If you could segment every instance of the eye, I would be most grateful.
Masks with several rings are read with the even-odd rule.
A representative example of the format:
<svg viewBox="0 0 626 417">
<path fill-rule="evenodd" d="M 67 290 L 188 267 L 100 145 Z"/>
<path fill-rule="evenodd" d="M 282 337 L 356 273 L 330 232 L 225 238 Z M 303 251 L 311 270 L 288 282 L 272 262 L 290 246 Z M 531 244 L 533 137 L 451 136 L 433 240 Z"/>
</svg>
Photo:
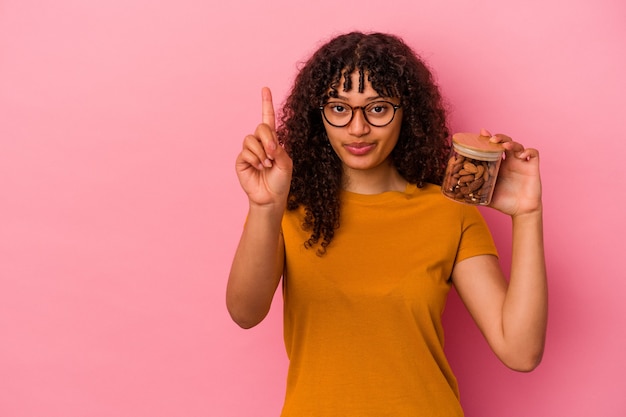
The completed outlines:
<svg viewBox="0 0 626 417">
<path fill-rule="evenodd" d="M 392 107 L 393 106 L 389 103 L 385 102 L 375 102 L 367 106 L 367 112 L 375 116 L 379 116 L 384 114 L 389 111 Z"/>
<path fill-rule="evenodd" d="M 334 113 L 339 114 L 349 113 L 349 109 L 344 105 L 337 103 L 329 103 L 328 105 L 329 109 Z"/>
</svg>

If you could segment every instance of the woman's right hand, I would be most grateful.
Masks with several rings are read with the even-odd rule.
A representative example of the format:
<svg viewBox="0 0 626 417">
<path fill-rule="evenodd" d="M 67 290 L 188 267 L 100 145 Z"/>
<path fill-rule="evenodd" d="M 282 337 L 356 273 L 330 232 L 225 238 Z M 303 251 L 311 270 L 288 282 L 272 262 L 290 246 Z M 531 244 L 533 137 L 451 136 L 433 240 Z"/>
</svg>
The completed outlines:
<svg viewBox="0 0 626 417">
<path fill-rule="evenodd" d="M 278 142 L 275 125 L 275 115 L 270 88 L 264 87 L 262 91 L 262 123 L 258 125 L 254 134 L 246 136 L 243 143 L 243 148 L 236 160 L 236 170 L 241 186 L 248 196 L 251 205 L 266 206 L 279 206 L 284 210 L 290 187 L 293 163 L 290 157 Z"/>
</svg>

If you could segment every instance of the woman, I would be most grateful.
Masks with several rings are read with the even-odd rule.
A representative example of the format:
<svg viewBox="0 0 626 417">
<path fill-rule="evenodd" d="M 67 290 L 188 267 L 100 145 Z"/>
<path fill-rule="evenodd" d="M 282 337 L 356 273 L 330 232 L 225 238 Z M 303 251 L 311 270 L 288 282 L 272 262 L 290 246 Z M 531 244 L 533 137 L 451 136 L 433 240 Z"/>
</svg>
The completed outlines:
<svg viewBox="0 0 626 417">
<path fill-rule="evenodd" d="M 285 343 L 290 362 L 283 416 L 463 416 L 456 380 L 444 355 L 441 316 L 451 284 L 455 288 L 494 352 L 507 367 L 526 372 L 538 366 L 543 353 L 547 316 L 547 291 L 542 238 L 542 209 L 538 151 L 526 148 L 501 134 L 489 140 L 502 143 L 505 153 L 491 207 L 512 217 L 513 232 L 511 272 L 508 281 L 501 270 L 493 240 L 477 208 L 443 198 L 440 187 L 450 144 L 441 96 L 428 68 L 400 38 L 384 34 L 350 33 L 336 37 L 321 47 L 299 71 L 277 129 L 270 90 L 262 90 L 262 123 L 245 139 L 236 163 L 238 178 L 249 199 L 248 217 L 232 265 L 227 290 L 227 306 L 234 321 L 245 329 L 257 325 L 266 315 L 282 276 L 283 280 Z"/>
</svg>

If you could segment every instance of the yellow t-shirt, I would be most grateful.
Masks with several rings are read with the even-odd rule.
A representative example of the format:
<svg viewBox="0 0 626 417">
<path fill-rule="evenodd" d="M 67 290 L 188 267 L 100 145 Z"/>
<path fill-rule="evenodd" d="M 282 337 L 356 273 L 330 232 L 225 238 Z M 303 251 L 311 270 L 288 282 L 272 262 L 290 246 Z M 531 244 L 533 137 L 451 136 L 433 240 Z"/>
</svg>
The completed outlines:
<svg viewBox="0 0 626 417">
<path fill-rule="evenodd" d="M 388 192 L 376 195 L 364 195 L 342 192 L 340 225 L 325 255 L 317 256 L 315 248 L 305 249 L 303 244 L 310 233 L 301 229 L 304 210 L 286 211 L 282 225 L 286 254 L 284 277 L 284 334 L 287 353 L 290 360 L 286 395 L 282 417 L 301 417 L 462 416 L 457 383 L 444 354 L 444 339 L 441 318 L 451 283 L 449 278 L 455 263 L 472 256 L 497 253 L 487 226 L 476 208 L 451 201 L 443 197 L 438 186 L 429 185 L 421 189 L 409 184 L 404 192 Z"/>
</svg>

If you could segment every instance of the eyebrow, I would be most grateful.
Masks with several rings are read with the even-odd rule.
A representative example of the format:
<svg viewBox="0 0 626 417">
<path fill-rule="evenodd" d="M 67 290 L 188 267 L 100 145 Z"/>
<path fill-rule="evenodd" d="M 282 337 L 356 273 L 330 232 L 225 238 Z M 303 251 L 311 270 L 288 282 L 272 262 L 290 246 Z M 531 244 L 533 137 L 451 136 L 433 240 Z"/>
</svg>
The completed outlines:
<svg viewBox="0 0 626 417">
<path fill-rule="evenodd" d="M 385 99 L 385 97 L 379 95 L 377 96 L 369 97 L 364 100 L 368 102 L 375 101 L 381 99 Z M 334 98 L 343 100 L 347 102 L 349 101 L 349 98 L 348 98 L 344 96 L 338 95 Z"/>
</svg>

